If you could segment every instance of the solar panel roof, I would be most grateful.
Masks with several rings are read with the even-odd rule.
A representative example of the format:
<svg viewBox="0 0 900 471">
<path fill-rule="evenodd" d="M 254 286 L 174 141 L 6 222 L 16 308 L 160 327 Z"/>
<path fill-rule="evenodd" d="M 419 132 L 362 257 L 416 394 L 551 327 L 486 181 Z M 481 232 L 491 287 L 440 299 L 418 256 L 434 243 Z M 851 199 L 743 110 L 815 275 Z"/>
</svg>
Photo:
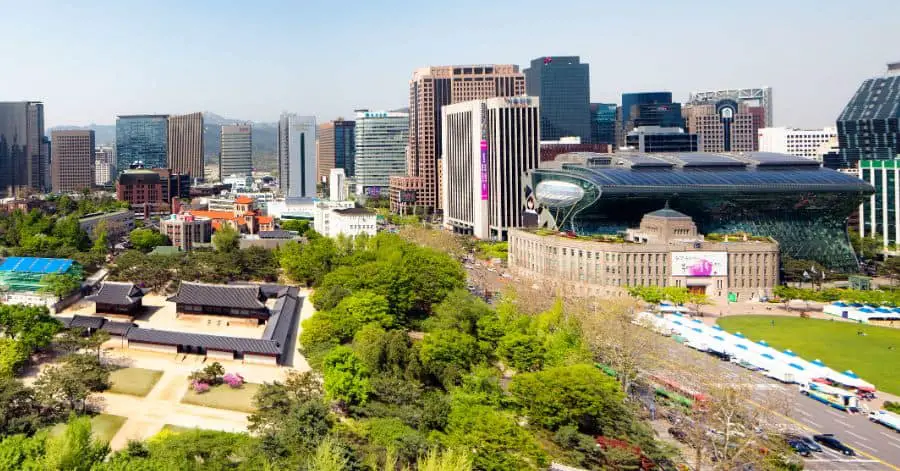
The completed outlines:
<svg viewBox="0 0 900 471">
<path fill-rule="evenodd" d="M 0 271 L 48 274 L 55 273 L 64 273 L 73 265 L 73 260 L 67 259 L 24 257 L 8 257 L 0 266 Z"/>
<path fill-rule="evenodd" d="M 746 167 L 748 164 L 725 155 L 714 154 L 710 153 L 680 153 L 678 154 L 664 154 L 663 157 L 673 161 L 684 167 L 709 167 L 713 166 L 720 167 L 727 166 L 742 167 Z"/>
</svg>

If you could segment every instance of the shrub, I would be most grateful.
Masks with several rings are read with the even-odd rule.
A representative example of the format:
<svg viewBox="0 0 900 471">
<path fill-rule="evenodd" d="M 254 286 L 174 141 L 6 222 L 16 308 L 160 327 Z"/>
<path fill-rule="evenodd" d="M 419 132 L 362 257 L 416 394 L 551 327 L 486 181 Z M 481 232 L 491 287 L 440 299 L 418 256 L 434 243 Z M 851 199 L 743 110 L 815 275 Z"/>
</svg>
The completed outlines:
<svg viewBox="0 0 900 471">
<path fill-rule="evenodd" d="M 192 389 L 197 393 L 200 394 L 207 392 L 210 388 L 209 384 L 195 380 L 191 384 Z"/>
<path fill-rule="evenodd" d="M 240 374 L 236 373 L 228 373 L 223 376 L 223 380 L 225 384 L 232 388 L 237 389 L 242 387 L 244 383 L 244 378 Z"/>
<path fill-rule="evenodd" d="M 900 402 L 885 401 L 883 405 L 883 408 L 888 411 L 896 413 L 900 413 Z"/>
</svg>

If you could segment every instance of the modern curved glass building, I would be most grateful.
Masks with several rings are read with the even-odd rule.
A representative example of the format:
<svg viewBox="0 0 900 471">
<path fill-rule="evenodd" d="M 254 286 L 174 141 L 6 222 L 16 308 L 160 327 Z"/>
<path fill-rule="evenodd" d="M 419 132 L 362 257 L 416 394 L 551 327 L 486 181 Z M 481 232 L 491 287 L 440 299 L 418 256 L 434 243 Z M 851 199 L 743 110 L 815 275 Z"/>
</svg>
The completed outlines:
<svg viewBox="0 0 900 471">
<path fill-rule="evenodd" d="M 745 232 L 753 235 L 770 236 L 779 242 L 783 256 L 817 261 L 834 269 L 855 270 L 858 266 L 846 232 L 846 220 L 865 198 L 875 192 L 871 185 L 854 177 L 821 167 L 818 162 L 788 155 L 755 152 L 751 153 L 601 154 L 586 153 L 561 155 L 550 165 L 525 174 L 525 223 L 582 234 L 609 234 L 623 231 L 638 224 L 643 215 L 666 205 L 694 218 L 700 232 L 708 234 Z"/>
</svg>

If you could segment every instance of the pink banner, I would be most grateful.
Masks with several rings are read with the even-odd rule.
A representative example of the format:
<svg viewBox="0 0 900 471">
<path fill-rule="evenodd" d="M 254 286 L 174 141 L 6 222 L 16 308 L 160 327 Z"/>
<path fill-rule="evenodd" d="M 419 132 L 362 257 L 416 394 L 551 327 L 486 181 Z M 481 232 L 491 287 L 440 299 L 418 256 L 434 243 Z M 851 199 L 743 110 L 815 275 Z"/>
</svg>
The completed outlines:
<svg viewBox="0 0 900 471">
<path fill-rule="evenodd" d="M 480 144 L 481 158 L 481 200 L 488 200 L 489 187 L 488 162 L 487 151 L 488 145 L 486 140 L 482 140 Z"/>
</svg>

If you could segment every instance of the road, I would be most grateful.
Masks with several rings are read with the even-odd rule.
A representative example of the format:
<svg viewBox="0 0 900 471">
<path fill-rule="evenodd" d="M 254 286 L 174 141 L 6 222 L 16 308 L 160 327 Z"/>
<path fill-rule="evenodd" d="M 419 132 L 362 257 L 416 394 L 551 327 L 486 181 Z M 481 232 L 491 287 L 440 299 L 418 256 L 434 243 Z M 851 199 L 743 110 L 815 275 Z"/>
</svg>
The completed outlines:
<svg viewBox="0 0 900 471">
<path fill-rule="evenodd" d="M 825 433 L 831 433 L 858 453 L 856 457 L 846 457 L 832 450 L 823 447 L 824 451 L 804 460 L 806 469 L 817 470 L 885 470 L 900 471 L 900 434 L 881 425 L 870 422 L 863 414 L 853 415 L 836 410 L 801 394 L 797 385 L 786 385 L 766 377 L 759 373 L 752 373 L 733 363 L 723 361 L 707 362 L 710 356 L 666 339 L 663 363 L 688 361 L 706 367 L 711 364 L 720 370 L 713 375 L 733 384 L 752 384 L 760 403 L 764 403 L 776 394 L 783 394 L 789 404 L 788 413 L 784 414 L 776 412 L 775 416 L 782 422 L 773 425 L 810 435 Z M 759 402 L 753 405 L 763 407 Z"/>
</svg>

